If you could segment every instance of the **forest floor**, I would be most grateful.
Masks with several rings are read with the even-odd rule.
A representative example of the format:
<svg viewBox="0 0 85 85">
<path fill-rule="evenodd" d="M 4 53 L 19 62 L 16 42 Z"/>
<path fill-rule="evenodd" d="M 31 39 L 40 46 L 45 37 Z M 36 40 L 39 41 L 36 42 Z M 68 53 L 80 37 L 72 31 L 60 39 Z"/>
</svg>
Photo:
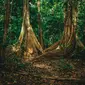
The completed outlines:
<svg viewBox="0 0 85 85">
<path fill-rule="evenodd" d="M 0 85 L 85 85 L 85 60 L 77 59 L 73 59 L 61 58 L 55 59 L 51 58 L 47 58 L 43 57 L 44 58 L 40 58 L 36 60 L 29 60 L 29 63 L 21 63 L 19 59 L 15 58 L 15 59 L 13 58 L 6 62 L 5 66 L 1 72 L 0 77 Z"/>
</svg>

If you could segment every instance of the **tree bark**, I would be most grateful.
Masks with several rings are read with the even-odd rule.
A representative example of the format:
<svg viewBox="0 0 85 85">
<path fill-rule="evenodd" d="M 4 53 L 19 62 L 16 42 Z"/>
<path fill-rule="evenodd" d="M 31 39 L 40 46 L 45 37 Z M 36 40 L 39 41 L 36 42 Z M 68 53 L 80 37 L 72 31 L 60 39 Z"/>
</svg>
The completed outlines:
<svg viewBox="0 0 85 85">
<path fill-rule="evenodd" d="M 61 40 L 60 40 L 48 48 L 44 50 L 44 54 L 43 54 L 39 57 L 48 56 L 56 56 L 54 57 L 59 56 L 68 56 L 72 54 L 76 49 L 75 50 L 76 46 L 83 48 L 84 48 L 84 46 L 77 36 L 76 35 L 75 31 L 77 24 L 78 9 L 78 2 L 76 2 L 76 6 L 74 6 L 75 1 L 71 0 L 67 1 L 66 0 L 65 7 L 66 5 L 64 12 L 64 18 L 65 16 L 64 21 L 64 34 Z"/>
<path fill-rule="evenodd" d="M 6 47 L 5 48 L 7 35 L 9 25 L 10 15 L 10 0 L 6 0 L 5 9 L 6 10 L 5 15 L 4 28 L 3 43 L 3 46 L 0 46 L 0 68 L 3 68 L 5 55 L 5 51 Z"/>
<path fill-rule="evenodd" d="M 3 46 L 1 52 L 1 56 L 5 57 L 5 50 L 6 46 L 5 48 L 7 35 L 9 25 L 10 17 L 10 0 L 6 0 L 6 4 L 5 5 L 6 9 L 4 10 L 6 10 L 5 15 L 4 28 L 3 43 Z"/>
<path fill-rule="evenodd" d="M 39 34 L 39 40 L 42 47 L 43 48 L 44 48 L 43 37 L 43 35 L 41 23 L 41 19 L 40 8 L 40 0 L 37 1 L 38 14 L 38 22 Z"/>
<path fill-rule="evenodd" d="M 3 42 L 4 45 L 6 43 L 7 31 L 8 33 L 9 22 L 10 18 L 9 20 L 10 16 L 10 0 L 6 0 L 6 6 L 5 4 L 6 8 L 5 19 L 4 31 Z"/>
<path fill-rule="evenodd" d="M 32 27 L 30 23 L 30 19 L 29 8 L 29 1 L 27 0 L 23 0 L 23 19 L 22 26 L 19 38 L 17 44 L 15 44 L 13 48 L 15 52 L 16 50 L 16 53 L 20 53 L 19 52 L 21 48 L 21 52 L 23 50 L 23 57 L 24 61 L 28 61 L 29 57 L 36 56 L 40 54 L 38 53 L 43 53 L 43 51 L 42 47 L 36 37 L 33 31 Z M 23 44 L 23 49 L 21 47 Z"/>
</svg>

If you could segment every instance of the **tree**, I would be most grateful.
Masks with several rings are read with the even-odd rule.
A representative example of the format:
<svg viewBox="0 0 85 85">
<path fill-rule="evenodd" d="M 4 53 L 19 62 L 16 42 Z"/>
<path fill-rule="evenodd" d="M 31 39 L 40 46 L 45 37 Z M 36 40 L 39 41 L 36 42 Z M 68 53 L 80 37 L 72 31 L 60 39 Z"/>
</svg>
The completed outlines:
<svg viewBox="0 0 85 85">
<path fill-rule="evenodd" d="M 29 5 L 30 0 L 29 3 L 27 0 L 23 0 L 23 17 L 22 26 L 19 38 L 18 37 L 18 42 L 12 47 L 13 51 L 17 52 L 20 56 L 20 54 L 22 55 L 23 53 L 24 57 L 24 58 L 28 58 L 28 56 L 38 56 L 39 54 L 40 53 L 38 52 L 43 53 L 43 54 L 39 56 L 54 56 L 52 55 L 61 56 L 66 56 L 70 55 L 75 51 L 76 47 L 83 48 L 84 48 L 84 46 L 80 40 L 79 39 L 75 31 L 75 30 L 77 26 L 78 9 L 79 1 L 75 0 L 76 1 L 72 0 L 63 0 L 66 2 L 64 2 L 59 1 L 59 6 L 63 3 L 64 3 L 64 28 L 63 37 L 57 42 L 48 48 L 44 50 L 44 53 L 43 52 L 42 46 L 43 41 L 42 37 L 42 26 L 44 31 L 48 31 L 44 33 L 43 33 L 45 38 L 48 35 L 45 35 L 46 33 L 50 32 L 48 36 L 49 36 L 51 32 L 53 35 L 49 37 L 49 39 L 51 38 L 52 39 L 53 38 L 55 33 L 58 34 L 54 31 L 56 30 L 59 31 L 61 27 L 57 29 L 56 25 L 56 21 L 58 21 L 56 17 L 57 15 L 54 18 L 53 15 L 56 14 L 54 9 L 57 9 L 57 4 L 54 0 L 52 4 L 47 2 L 49 2 L 49 0 L 46 2 L 44 1 L 45 6 L 48 5 L 50 5 L 44 9 L 43 0 L 42 3 L 42 8 L 41 10 L 43 11 L 40 11 L 40 0 L 37 1 L 37 7 L 30 3 Z M 32 8 L 30 7 L 34 7 L 34 9 L 38 8 L 38 24 L 35 28 L 39 27 L 39 29 L 38 29 L 40 33 L 40 44 L 38 41 L 34 33 L 31 25 L 30 22 L 35 22 L 31 20 L 30 17 L 31 14 L 29 10 Z M 45 22 L 44 23 L 46 24 L 43 26 L 43 25 L 41 26 L 41 12 L 43 17 L 43 15 L 49 16 L 53 16 L 50 18 L 51 17 L 45 17 L 43 18 L 42 16 L 42 21 L 47 19 L 48 18 L 49 18 L 49 20 Z M 63 17 L 58 19 L 61 21 L 57 22 L 57 26 L 59 22 L 63 23 Z M 44 28 L 45 25 L 46 25 L 49 27 L 46 28 L 51 28 L 51 31 L 45 28 L 44 30 Z M 52 20 L 54 20 L 54 21 L 51 25 Z M 56 29 L 53 30 L 53 25 L 55 29 L 56 27 Z M 47 42 L 51 41 L 47 39 Z M 57 14 L 60 15 L 63 13 L 61 13 Z M 20 53 L 19 52 L 19 51 L 24 51 Z M 33 16 L 37 17 L 33 14 L 32 16 Z M 47 24 L 49 21 L 49 26 Z M 50 6 L 55 5 L 52 7 Z M 54 42 L 51 42 L 51 43 L 52 44 Z M 44 12 L 45 14 L 45 15 L 43 14 Z M 60 17 L 62 16 L 57 16 L 59 17 Z M 33 19 L 35 18 L 33 17 L 32 17 Z M 53 19 L 56 18 L 56 20 Z M 49 10 L 48 12 L 46 11 Z M 33 11 L 32 9 L 31 11 Z M 62 20 L 60 20 L 61 18 Z M 55 23 L 55 27 L 54 25 Z M 37 21 L 37 18 L 36 19 Z M 33 26 L 33 23 L 32 24 Z"/>
<path fill-rule="evenodd" d="M 5 18 L 4 31 L 3 42 L 5 45 L 7 35 L 9 24 L 9 22 L 10 18 L 9 20 L 10 16 L 10 0 L 6 0 L 6 6 L 5 4 L 6 8 Z"/>
<path fill-rule="evenodd" d="M 40 8 L 40 3 L 41 5 L 40 0 L 37 0 L 37 4 L 38 12 L 38 22 L 39 34 L 39 40 L 42 47 L 43 48 L 44 47 L 43 40 L 43 36 L 41 23 L 41 19 Z"/>
<path fill-rule="evenodd" d="M 6 10 L 5 14 L 4 25 L 4 30 L 3 41 L 3 45 L 4 46 L 0 47 L 0 68 L 4 67 L 3 66 L 5 54 L 5 47 L 7 35 L 9 26 L 10 16 L 10 0 L 6 0 L 5 8 L 6 6 L 5 10 Z"/>
<path fill-rule="evenodd" d="M 85 48 L 84 47 L 84 46 L 78 38 L 78 37 L 75 32 L 75 31 L 77 24 L 78 10 L 78 2 L 80 1 L 76 1 L 76 4 L 74 0 L 68 0 L 70 1 L 66 0 L 65 2 L 65 6 L 64 15 L 65 16 L 64 21 L 64 33 L 62 39 L 50 47 L 44 50 L 44 54 L 40 55 L 43 56 L 67 56 L 71 55 L 75 50 L 77 45 L 77 47 Z"/>
<path fill-rule="evenodd" d="M 5 23 L 4 26 L 4 30 L 3 41 L 3 45 L 2 49 L 1 56 L 5 56 L 5 47 L 7 35 L 8 30 L 9 26 L 10 16 L 10 0 L 6 0 L 6 4 L 5 5 L 6 9 L 4 22 Z"/>
<path fill-rule="evenodd" d="M 37 56 L 39 52 L 42 53 L 43 51 L 43 50 L 35 35 L 33 31 L 32 27 L 30 23 L 29 7 L 29 3 L 28 0 L 23 0 L 23 19 L 21 32 L 19 38 L 17 45 L 14 45 L 16 46 L 12 48 L 16 51 L 16 52 L 20 50 L 21 49 L 23 48 L 21 48 L 22 44 L 24 48 L 23 51 L 24 49 L 24 53 L 23 56 L 24 54 L 24 59 L 27 61 L 29 57 L 33 56 Z"/>
</svg>

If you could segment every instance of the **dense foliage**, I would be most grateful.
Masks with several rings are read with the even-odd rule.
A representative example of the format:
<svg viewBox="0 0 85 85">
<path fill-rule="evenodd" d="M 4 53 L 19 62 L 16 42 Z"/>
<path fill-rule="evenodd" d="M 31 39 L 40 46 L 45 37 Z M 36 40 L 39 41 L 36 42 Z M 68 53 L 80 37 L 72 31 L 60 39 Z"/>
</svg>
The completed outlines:
<svg viewBox="0 0 85 85">
<path fill-rule="evenodd" d="M 64 9 L 64 3 L 63 1 L 53 0 L 54 1 L 48 0 L 41 0 L 41 11 L 40 9 L 42 26 L 43 33 L 43 37 L 46 48 L 47 47 L 55 42 L 59 40 L 59 38 L 63 35 L 64 23 L 64 13 L 63 15 Z M 6 40 L 7 45 L 10 44 L 12 44 L 16 42 L 19 36 L 20 31 L 21 27 L 23 12 L 22 14 L 23 10 L 22 12 L 23 6 L 23 2 L 22 0 L 20 1 L 14 0 L 10 0 L 10 20 L 8 32 L 7 37 L 7 42 Z M 78 21 L 77 28 L 79 29 L 76 29 L 80 39 L 82 40 L 85 45 L 84 35 L 85 36 L 84 34 L 85 30 L 84 31 L 85 27 L 84 25 L 85 21 L 85 18 L 84 20 L 85 16 L 85 2 L 80 2 L 79 9 Z M 36 0 L 32 0 L 30 3 L 30 13 L 31 23 L 34 31 L 37 37 L 38 37 L 39 33 L 38 27 L 37 16 L 38 12 L 37 11 L 37 2 Z M 0 0 L 0 10 L 1 8 L 0 15 L 0 44 L 2 44 L 3 35 L 4 23 L 5 10 L 6 0 Z"/>
</svg>

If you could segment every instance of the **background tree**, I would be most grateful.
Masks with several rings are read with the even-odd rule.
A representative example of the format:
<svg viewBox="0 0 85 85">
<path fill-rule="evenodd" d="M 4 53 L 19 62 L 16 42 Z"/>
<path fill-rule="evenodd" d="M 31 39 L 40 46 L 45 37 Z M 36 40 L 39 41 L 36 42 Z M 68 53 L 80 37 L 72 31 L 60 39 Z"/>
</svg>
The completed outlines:
<svg viewBox="0 0 85 85">
<path fill-rule="evenodd" d="M 44 54 L 40 56 L 52 56 L 52 55 L 56 56 L 54 55 L 59 56 L 59 55 L 62 56 L 68 56 L 72 54 L 75 50 L 76 48 L 75 47 L 77 46 L 83 48 L 84 48 L 84 46 L 78 38 L 77 36 L 76 38 L 75 28 L 76 30 L 77 24 L 78 10 L 78 2 L 80 1 L 76 1 L 76 4 L 74 0 L 70 0 L 68 1 L 66 0 L 65 3 L 65 9 L 64 14 L 65 12 L 64 16 L 65 14 L 64 28 L 64 35 L 61 40 L 56 43 L 50 47 L 43 51 L 47 53 Z"/>
<path fill-rule="evenodd" d="M 40 0 L 37 0 L 37 4 L 38 12 L 38 22 L 39 34 L 39 40 L 42 47 L 43 48 L 44 47 L 43 38 L 42 26 L 41 22 L 42 24 L 41 20 L 40 7 L 41 4 Z"/>
<path fill-rule="evenodd" d="M 3 67 L 4 60 L 5 54 L 6 42 L 7 35 L 9 26 L 10 14 L 10 0 L 6 0 L 5 9 L 6 10 L 5 14 L 4 25 L 4 31 L 3 40 L 2 44 L 3 43 L 1 47 L 0 45 L 0 68 Z"/>
</svg>

